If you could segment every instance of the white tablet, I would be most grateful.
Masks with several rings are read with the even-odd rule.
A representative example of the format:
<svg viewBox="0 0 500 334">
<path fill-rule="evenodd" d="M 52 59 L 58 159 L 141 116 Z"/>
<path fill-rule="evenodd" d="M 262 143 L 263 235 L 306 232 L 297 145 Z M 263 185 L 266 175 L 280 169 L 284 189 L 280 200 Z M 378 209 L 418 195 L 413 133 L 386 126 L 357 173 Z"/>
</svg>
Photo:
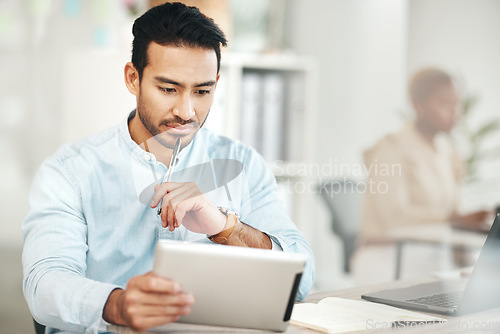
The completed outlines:
<svg viewBox="0 0 500 334">
<path fill-rule="evenodd" d="M 211 244 L 191 243 L 176 241 L 160 240 L 156 247 L 153 273 L 159 276 L 169 278 L 180 283 L 183 291 L 193 294 L 196 300 L 189 315 L 181 317 L 179 322 L 210 325 L 282 331 L 286 330 L 295 300 L 304 267 L 308 255 L 267 250 Z"/>
</svg>

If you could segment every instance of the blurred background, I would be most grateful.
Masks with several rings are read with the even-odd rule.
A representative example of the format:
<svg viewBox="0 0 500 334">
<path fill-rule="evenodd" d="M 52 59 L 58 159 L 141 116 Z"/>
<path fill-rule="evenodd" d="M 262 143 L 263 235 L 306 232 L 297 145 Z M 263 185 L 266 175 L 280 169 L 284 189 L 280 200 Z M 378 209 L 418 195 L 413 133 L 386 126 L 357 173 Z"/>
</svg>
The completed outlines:
<svg viewBox="0 0 500 334">
<path fill-rule="evenodd" d="M 316 254 L 317 276 L 315 290 L 339 289 L 357 284 L 345 267 L 343 235 L 331 226 L 335 218 L 318 188 L 320 184 L 333 180 L 365 181 L 367 171 L 363 169 L 363 152 L 384 135 L 399 130 L 413 115 L 407 92 L 408 80 L 415 71 L 428 66 L 439 67 L 455 76 L 466 111 L 450 137 L 470 172 L 463 180 L 459 208 L 464 212 L 497 206 L 500 202 L 500 44 L 500 0 L 482 0 L 194 0 L 184 2 L 198 7 L 219 24 L 229 37 L 229 46 L 222 55 L 221 81 L 207 126 L 223 134 L 255 146 L 264 156 L 277 176 L 281 195 L 297 225 L 310 241 Z M 21 249 L 22 243 L 21 223 L 28 210 L 28 193 L 33 176 L 41 162 L 64 143 L 77 140 L 121 122 L 136 105 L 123 82 L 123 67 L 130 57 L 133 20 L 160 0 L 0 0 L 0 157 L 0 246 L 1 272 L 0 333 L 32 333 L 31 319 L 22 295 Z M 361 220 L 361 206 L 344 197 L 353 208 L 352 220 Z"/>
</svg>

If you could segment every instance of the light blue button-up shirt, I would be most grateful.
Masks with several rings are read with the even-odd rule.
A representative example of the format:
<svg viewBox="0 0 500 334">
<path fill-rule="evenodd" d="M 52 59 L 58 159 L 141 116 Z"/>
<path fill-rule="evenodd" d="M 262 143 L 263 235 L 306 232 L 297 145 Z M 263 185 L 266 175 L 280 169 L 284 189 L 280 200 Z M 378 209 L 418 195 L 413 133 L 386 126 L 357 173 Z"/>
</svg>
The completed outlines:
<svg viewBox="0 0 500 334">
<path fill-rule="evenodd" d="M 155 243 L 160 238 L 204 242 L 209 242 L 205 235 L 191 232 L 182 226 L 173 232 L 163 228 L 155 209 L 149 208 L 154 185 L 162 182 L 167 170 L 166 166 L 132 140 L 126 119 L 122 124 L 97 135 L 91 136 L 75 144 L 66 144 L 43 163 L 36 174 L 30 194 L 30 211 L 22 226 L 24 237 L 23 263 L 24 275 L 24 294 L 34 318 L 43 324 L 66 331 L 93 333 L 105 330 L 105 323 L 102 317 L 103 308 L 111 291 L 118 287 L 124 288 L 130 278 L 152 270 Z M 283 205 L 277 198 L 275 178 L 260 155 L 244 144 L 222 137 L 202 128 L 198 132 L 192 142 L 180 152 L 171 181 L 194 181 L 216 205 L 238 212 L 241 221 L 269 235 L 272 241 L 287 252 L 305 253 L 309 256 L 299 289 L 298 299 L 304 298 L 312 287 L 314 276 L 314 262 L 310 245 L 286 214 Z M 58 332 L 50 327 L 48 332 Z"/>
</svg>

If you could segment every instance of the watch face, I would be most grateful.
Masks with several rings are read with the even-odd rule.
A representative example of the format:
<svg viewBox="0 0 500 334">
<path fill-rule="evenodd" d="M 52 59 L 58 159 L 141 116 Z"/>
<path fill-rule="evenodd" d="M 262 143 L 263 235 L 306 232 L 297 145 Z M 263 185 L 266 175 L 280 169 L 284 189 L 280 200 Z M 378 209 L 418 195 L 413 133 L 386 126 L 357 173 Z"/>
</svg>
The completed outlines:
<svg viewBox="0 0 500 334">
<path fill-rule="evenodd" d="M 239 217 L 239 215 L 233 211 L 229 209 L 221 207 L 218 207 L 218 208 L 224 215 L 228 216 L 230 214 L 235 215 L 238 219 Z"/>
</svg>

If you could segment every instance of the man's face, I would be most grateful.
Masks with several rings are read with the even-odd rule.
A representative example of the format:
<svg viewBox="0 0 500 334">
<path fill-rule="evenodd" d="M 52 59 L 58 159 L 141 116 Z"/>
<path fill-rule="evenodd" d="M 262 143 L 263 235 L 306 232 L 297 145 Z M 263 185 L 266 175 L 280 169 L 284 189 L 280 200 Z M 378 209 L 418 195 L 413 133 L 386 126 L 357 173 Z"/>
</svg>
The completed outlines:
<svg viewBox="0 0 500 334">
<path fill-rule="evenodd" d="M 182 147 L 187 146 L 192 140 L 199 129 L 205 121 L 209 113 L 218 79 L 216 54 L 214 50 L 202 48 L 167 46 L 151 43 L 148 49 L 148 64 L 144 69 L 137 100 L 137 111 L 140 119 L 146 128 L 157 141 L 167 148 L 173 148 L 178 137 L 182 139 Z"/>
<path fill-rule="evenodd" d="M 418 111 L 420 114 L 419 116 L 424 120 L 429 127 L 436 131 L 448 133 L 451 132 L 457 121 L 461 110 L 460 99 L 456 87 L 451 83 L 449 84 L 444 84 L 438 85 L 428 97 L 421 103 Z"/>
</svg>

